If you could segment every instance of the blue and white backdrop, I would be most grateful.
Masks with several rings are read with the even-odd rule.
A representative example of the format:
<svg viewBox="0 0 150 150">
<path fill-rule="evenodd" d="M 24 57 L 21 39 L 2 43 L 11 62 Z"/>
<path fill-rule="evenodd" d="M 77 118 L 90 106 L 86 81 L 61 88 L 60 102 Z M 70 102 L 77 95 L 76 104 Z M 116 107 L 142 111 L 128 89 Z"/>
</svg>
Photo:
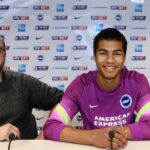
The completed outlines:
<svg viewBox="0 0 150 150">
<path fill-rule="evenodd" d="M 74 78 L 83 73 L 96 68 L 93 58 L 93 48 L 92 44 L 94 36 L 103 29 L 109 27 L 113 27 L 121 31 L 126 37 L 128 41 L 128 50 L 127 54 L 126 65 L 129 69 L 133 69 L 143 73 L 148 77 L 150 83 L 150 62 L 148 58 L 150 58 L 150 14 L 149 12 L 150 0 L 18 0 L 0 0 L 0 34 L 5 36 L 7 52 L 7 58 L 5 68 L 29 74 L 50 85 L 55 86 L 63 90 L 65 90 L 68 85 Z M 40 130 L 48 114 L 49 113 L 38 110 L 34 110 L 38 125 L 38 130 Z M 82 125 L 82 120 L 79 114 L 73 119 L 73 125 Z"/>
</svg>

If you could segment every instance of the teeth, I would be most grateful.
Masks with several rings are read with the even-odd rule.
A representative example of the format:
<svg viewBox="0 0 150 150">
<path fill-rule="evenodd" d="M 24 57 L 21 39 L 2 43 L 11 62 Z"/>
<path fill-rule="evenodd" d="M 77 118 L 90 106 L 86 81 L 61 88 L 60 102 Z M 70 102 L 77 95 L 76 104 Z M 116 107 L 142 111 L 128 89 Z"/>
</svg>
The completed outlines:
<svg viewBox="0 0 150 150">
<path fill-rule="evenodd" d="M 105 67 L 106 69 L 111 70 L 115 68 L 116 67 Z"/>
</svg>

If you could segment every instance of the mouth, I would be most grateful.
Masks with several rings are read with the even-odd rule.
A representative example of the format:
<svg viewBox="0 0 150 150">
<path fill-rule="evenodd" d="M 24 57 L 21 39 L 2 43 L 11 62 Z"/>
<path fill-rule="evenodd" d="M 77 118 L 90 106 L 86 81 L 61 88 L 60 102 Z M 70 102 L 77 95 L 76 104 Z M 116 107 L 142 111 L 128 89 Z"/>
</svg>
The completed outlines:
<svg viewBox="0 0 150 150">
<path fill-rule="evenodd" d="M 107 72 L 111 72 L 115 71 L 117 67 L 113 66 L 105 66 L 104 68 Z"/>
</svg>

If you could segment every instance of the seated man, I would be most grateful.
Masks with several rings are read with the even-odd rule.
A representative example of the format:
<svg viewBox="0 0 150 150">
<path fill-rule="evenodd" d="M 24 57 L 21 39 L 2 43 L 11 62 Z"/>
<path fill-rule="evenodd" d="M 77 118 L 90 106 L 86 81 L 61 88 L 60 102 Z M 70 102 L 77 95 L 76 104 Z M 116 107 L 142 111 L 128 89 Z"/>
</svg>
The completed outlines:
<svg viewBox="0 0 150 150">
<path fill-rule="evenodd" d="M 135 71 L 129 71 L 124 65 L 126 53 L 127 45 L 127 41 L 123 34 L 117 30 L 113 28 L 107 28 L 97 34 L 94 40 L 94 59 L 96 63 L 98 70 L 89 72 L 78 77 L 70 84 L 65 93 L 61 101 L 54 110 L 51 115 L 46 122 L 44 126 L 44 135 L 46 139 L 50 139 L 60 141 L 91 145 L 96 146 L 102 148 L 110 147 L 111 145 L 109 135 L 110 131 L 113 131 L 114 137 L 112 142 L 113 148 L 118 149 L 126 146 L 128 140 L 143 140 L 150 139 L 150 88 L 147 80 L 145 76 Z M 72 128 L 70 125 L 72 119 L 79 110 L 80 111 L 83 121 L 84 130 Z"/>
<path fill-rule="evenodd" d="M 54 87 L 51 87 L 44 83 L 28 75 L 11 71 L 6 71 L 3 67 L 5 63 L 6 53 L 5 49 L 5 45 L 3 37 L 0 37 L 0 121 L 1 135 L 6 135 L 0 139 L 8 139 L 9 133 L 12 132 L 18 137 L 22 139 L 32 139 L 37 137 L 37 131 L 36 122 L 35 118 L 32 113 L 32 109 L 35 108 L 39 109 L 48 110 L 52 109 L 60 100 L 63 94 L 63 92 Z M 3 132 L 2 128 L 3 130 L 4 128 L 4 134 Z"/>
</svg>

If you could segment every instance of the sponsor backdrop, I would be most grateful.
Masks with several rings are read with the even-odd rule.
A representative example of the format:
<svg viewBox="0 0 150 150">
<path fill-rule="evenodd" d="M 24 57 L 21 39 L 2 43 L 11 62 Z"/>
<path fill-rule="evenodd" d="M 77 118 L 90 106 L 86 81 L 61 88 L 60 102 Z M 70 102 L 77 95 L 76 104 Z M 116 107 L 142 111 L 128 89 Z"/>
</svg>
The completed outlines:
<svg viewBox="0 0 150 150">
<path fill-rule="evenodd" d="M 143 73 L 147 76 L 150 82 L 150 62 L 148 58 L 150 58 L 150 54 L 149 50 L 150 46 L 150 24 L 150 16 L 149 12 L 150 0 L 25 0 L 0 0 L 0 34 L 4 36 L 6 43 L 7 54 L 6 69 L 9 69 L 24 73 L 29 74 L 50 85 L 58 87 L 60 89 L 65 90 L 68 85 L 74 78 L 83 73 L 96 69 L 96 67 L 93 58 L 93 48 L 92 44 L 94 36 L 103 29 L 109 27 L 113 27 L 121 31 L 126 37 L 128 41 L 128 48 L 126 61 L 126 65 L 129 69 L 133 69 Z M 34 110 L 38 125 L 38 130 L 41 130 L 44 122 L 49 112 L 44 112 L 40 110 Z M 81 115 L 77 114 L 73 121 L 73 125 L 78 126 L 82 125 Z"/>
</svg>

